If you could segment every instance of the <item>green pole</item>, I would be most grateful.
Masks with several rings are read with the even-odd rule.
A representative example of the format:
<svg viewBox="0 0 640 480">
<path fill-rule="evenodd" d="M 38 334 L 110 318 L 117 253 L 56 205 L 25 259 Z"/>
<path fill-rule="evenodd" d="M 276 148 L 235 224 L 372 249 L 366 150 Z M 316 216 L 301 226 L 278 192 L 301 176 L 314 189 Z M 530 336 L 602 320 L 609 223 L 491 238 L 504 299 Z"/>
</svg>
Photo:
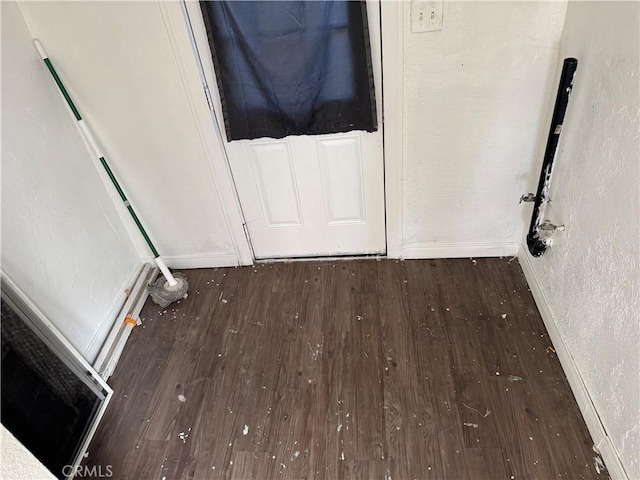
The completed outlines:
<svg viewBox="0 0 640 480">
<path fill-rule="evenodd" d="M 65 99 L 86 139 L 105 170 L 115 188 L 153 254 L 155 259 L 160 256 L 131 205 L 108 164 L 103 154 L 101 154 L 96 142 L 86 125 L 74 103 L 51 62 L 39 41 L 34 41 L 36 47 L 53 78 L 61 93 Z"/>
</svg>

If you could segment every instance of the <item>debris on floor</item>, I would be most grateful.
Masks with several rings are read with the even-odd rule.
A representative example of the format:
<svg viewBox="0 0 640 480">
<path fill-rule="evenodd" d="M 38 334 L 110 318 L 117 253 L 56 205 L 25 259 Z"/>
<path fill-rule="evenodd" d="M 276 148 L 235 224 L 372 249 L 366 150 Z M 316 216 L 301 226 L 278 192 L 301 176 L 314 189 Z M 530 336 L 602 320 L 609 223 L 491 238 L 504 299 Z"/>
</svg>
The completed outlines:
<svg viewBox="0 0 640 480">
<path fill-rule="evenodd" d="M 600 457 L 595 457 L 593 458 L 594 464 L 595 469 L 598 475 L 599 474 L 604 470 L 604 465 Z"/>
<path fill-rule="evenodd" d="M 442 478 L 442 471 L 451 468 L 453 476 L 467 468 L 454 466 L 455 460 L 465 461 L 458 436 L 468 448 L 478 447 L 497 432 L 503 440 L 531 441 L 522 448 L 536 453 L 542 438 L 561 454 L 558 462 L 537 461 L 535 455 L 497 466 L 502 476 L 486 471 L 487 478 L 520 478 L 530 465 L 541 478 L 549 478 L 548 470 L 556 465 L 567 469 L 562 478 L 591 478 L 595 469 L 603 479 L 608 473 L 598 452 L 587 452 L 582 441 L 566 456 L 562 451 L 565 441 L 555 436 L 558 414 L 546 407 L 560 401 L 543 393 L 545 389 L 561 387 L 559 366 L 549 354 L 556 352 L 533 307 L 525 305 L 529 299 L 524 286 L 505 299 L 500 284 L 478 282 L 471 284 L 479 300 L 470 299 L 465 289 L 461 298 L 420 286 L 432 276 L 462 286 L 464 272 L 478 273 L 493 261 L 467 259 L 460 273 L 452 267 L 430 270 L 430 261 L 423 266 L 407 262 L 412 269 L 403 275 L 395 263 L 373 264 L 379 271 L 359 271 L 357 283 L 349 270 L 321 268 L 314 280 L 315 265 L 311 267 L 311 277 L 292 273 L 282 267 L 259 266 L 245 283 L 235 278 L 216 283 L 221 271 L 193 285 L 203 288 L 203 295 L 165 309 L 154 306 L 145 331 L 141 329 L 133 339 L 129 359 L 143 360 L 165 351 L 185 358 L 174 372 L 172 363 L 155 362 L 147 369 L 168 381 L 181 381 L 163 390 L 163 412 L 175 419 L 169 435 L 177 435 L 184 446 L 170 442 L 180 456 L 171 468 L 176 476 L 187 475 L 197 459 L 186 456 L 201 448 L 211 455 L 200 455 L 198 470 L 229 477 L 244 474 L 248 462 L 275 478 L 315 472 L 309 465 L 330 462 L 336 473 L 347 473 L 358 468 L 358 440 L 384 429 L 394 440 L 418 447 L 411 438 L 433 428 L 443 439 L 441 448 L 433 452 L 442 462 L 418 465 L 424 477 Z M 333 382 L 343 380 L 332 371 L 344 361 L 364 369 L 357 372 L 359 384 L 375 393 L 370 402 L 359 403 L 360 390 L 346 388 L 347 396 L 334 398 Z M 415 379 L 419 392 L 441 390 L 433 400 L 443 417 L 425 415 L 403 387 L 406 378 Z M 393 455 L 382 443 L 373 450 L 376 474 L 390 480 L 402 477 L 404 469 L 391 468 Z M 233 383 L 235 373 L 239 371 L 243 383 L 237 391 L 256 400 L 245 406 L 215 387 L 217 381 Z M 532 422 L 505 423 L 505 408 L 508 404 L 532 406 L 522 416 L 541 415 Z M 140 428 L 149 428 L 154 434 L 163 431 L 152 401 L 140 415 Z M 176 413 L 176 400 L 197 409 L 199 402 L 207 402 L 207 426 L 190 410 Z M 362 408 L 383 409 L 384 423 L 368 426 Z M 139 455 L 133 468 L 142 468 L 150 447 L 129 442 L 126 447 Z M 172 340 L 177 326 L 152 320 L 185 319 L 178 343 Z M 335 291 L 345 306 L 337 316 L 322 306 L 327 299 L 332 310 Z M 414 333 L 423 348 L 406 351 L 405 333 Z M 138 356 L 142 336 L 158 335 L 159 340 Z M 186 447 L 190 430 L 174 432 L 189 422 L 198 433 Z M 210 419 L 215 417 L 215 427 L 226 434 L 222 439 L 209 433 Z M 441 370 L 453 349 L 461 362 Z M 262 273 L 281 268 L 273 286 Z M 412 278 L 412 298 L 402 298 L 408 280 Z M 381 304 L 373 293 L 390 285 Z M 165 459 L 158 476 L 172 475 Z M 309 432 L 308 446 L 292 440 Z M 471 388 L 461 391 L 458 379 L 468 380 Z M 307 419 L 317 416 L 328 420 L 308 425 Z M 504 328 L 500 335 L 491 335 L 483 329 Z M 117 401 L 128 406 L 127 396 L 119 392 Z M 195 364 L 198 370 L 184 380 L 181 371 L 192 371 Z M 500 430 L 518 428 L 517 437 Z M 243 287 L 264 288 L 264 295 Z M 324 435 L 331 439 L 331 448 L 325 448 Z M 193 348 L 183 349 L 184 341 L 193 342 Z M 372 275 L 360 283 L 360 274 Z M 212 441 L 215 447 L 205 447 L 204 441 Z M 404 330 L 394 330 L 396 320 Z M 104 456 L 118 457 L 106 449 Z M 244 447 L 255 446 L 245 455 Z M 315 476 L 327 475 L 327 468 Z M 100 442 L 108 447 L 116 442 Z M 128 396 L 138 398 L 131 389 Z M 129 433 L 132 442 L 139 438 Z M 542 366 L 546 375 L 537 373 Z M 415 414 L 406 407 L 415 406 Z"/>
<path fill-rule="evenodd" d="M 484 414 L 478 410 L 472 407 L 471 407 L 465 403 L 462 405 L 480 415 L 484 418 L 488 417 L 492 412 L 490 409 L 486 409 L 485 413 Z"/>
<path fill-rule="evenodd" d="M 601 457 L 601 454 L 598 448 L 594 445 L 592 447 L 593 450 L 596 455 L 597 456 L 593 457 L 593 462 L 595 470 L 598 475 L 602 473 L 606 468 L 603 461 Z"/>
</svg>

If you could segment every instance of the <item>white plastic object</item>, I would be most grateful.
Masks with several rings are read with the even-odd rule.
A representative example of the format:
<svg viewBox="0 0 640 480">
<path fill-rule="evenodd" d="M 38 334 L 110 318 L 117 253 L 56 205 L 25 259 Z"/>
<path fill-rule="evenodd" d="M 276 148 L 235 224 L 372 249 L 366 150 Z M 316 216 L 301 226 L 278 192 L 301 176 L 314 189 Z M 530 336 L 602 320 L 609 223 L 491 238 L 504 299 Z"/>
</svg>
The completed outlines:
<svg viewBox="0 0 640 480">
<path fill-rule="evenodd" d="M 45 50 L 41 43 L 38 39 L 34 39 L 34 44 L 38 52 L 43 60 L 48 58 L 48 55 Z"/>
<path fill-rule="evenodd" d="M 104 155 L 99 148 L 95 139 L 91 133 L 87 125 L 84 120 L 78 120 L 77 123 L 85 138 L 87 142 L 90 146 L 97 159 L 104 157 Z"/>
<path fill-rule="evenodd" d="M 155 261 L 161 272 L 167 281 L 170 287 L 177 285 L 177 282 L 172 274 L 161 257 L 155 257 Z"/>
</svg>

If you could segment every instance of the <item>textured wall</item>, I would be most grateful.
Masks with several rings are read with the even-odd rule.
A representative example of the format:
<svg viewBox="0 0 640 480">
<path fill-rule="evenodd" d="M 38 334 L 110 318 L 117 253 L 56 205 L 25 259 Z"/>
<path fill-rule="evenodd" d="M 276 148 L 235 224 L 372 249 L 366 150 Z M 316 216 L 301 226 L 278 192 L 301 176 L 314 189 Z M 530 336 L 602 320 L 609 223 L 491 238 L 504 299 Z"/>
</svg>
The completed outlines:
<svg viewBox="0 0 640 480">
<path fill-rule="evenodd" d="M 546 216 L 556 223 L 566 223 L 567 231 L 557 234 L 553 248 L 542 257 L 532 261 L 559 328 L 565 339 L 607 432 L 618 452 L 630 478 L 640 478 L 640 306 L 640 152 L 639 15 L 640 5 L 636 2 L 570 2 L 561 45 L 561 57 L 575 56 L 580 62 L 564 126 L 550 195 L 554 201 Z"/>
<path fill-rule="evenodd" d="M 553 95 L 555 66 L 566 6 L 565 2 L 457 2 L 444 2 L 444 25 L 442 31 L 412 34 L 410 27 L 410 3 L 405 4 L 404 53 L 404 156 L 403 213 L 405 246 L 433 246 L 455 243 L 489 243 L 518 242 L 526 217 L 518 202 L 519 196 L 527 190 L 532 163 L 539 156 L 536 147 L 541 137 L 542 123 Z"/>
<path fill-rule="evenodd" d="M 54 480 L 56 477 L 37 459 L 2 425 L 0 439 L 2 445 L 0 455 L 2 459 L 0 473 L 0 480 Z"/>
<path fill-rule="evenodd" d="M 129 197 L 141 217 L 160 253 L 166 256 L 234 255 L 234 250 L 204 149 L 176 59 L 159 2 L 20 2 L 20 8 L 33 34 L 41 40 L 97 137 Z M 149 255 L 148 249 L 134 230 L 133 238 L 142 255 Z M 203 95 L 200 102 L 207 108 Z M 197 76 L 194 62 L 192 74 Z"/>
<path fill-rule="evenodd" d="M 44 313 L 73 345 L 91 362 L 96 355 L 124 298 L 124 290 L 137 272 L 140 260 L 101 181 L 71 118 L 33 45 L 31 36 L 16 4 L 2 1 L 2 269 Z"/>
</svg>

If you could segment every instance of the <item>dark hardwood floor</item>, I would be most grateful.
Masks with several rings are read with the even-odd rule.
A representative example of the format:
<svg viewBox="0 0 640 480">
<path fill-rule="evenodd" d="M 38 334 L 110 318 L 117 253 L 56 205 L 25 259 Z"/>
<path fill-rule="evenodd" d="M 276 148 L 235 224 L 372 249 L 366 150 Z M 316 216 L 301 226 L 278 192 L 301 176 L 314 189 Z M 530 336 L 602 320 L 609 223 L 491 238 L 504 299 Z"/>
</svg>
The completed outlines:
<svg viewBox="0 0 640 480">
<path fill-rule="evenodd" d="M 505 259 L 394 261 L 359 260 L 265 264 L 253 267 L 186 271 L 191 286 L 188 298 L 163 310 L 149 301 L 142 312 L 143 326 L 135 328 L 110 383 L 116 392 L 89 449 L 86 465 L 112 465 L 113 478 L 144 479 L 433 479 L 603 479 L 594 469 L 592 442 L 516 260 Z"/>
</svg>

